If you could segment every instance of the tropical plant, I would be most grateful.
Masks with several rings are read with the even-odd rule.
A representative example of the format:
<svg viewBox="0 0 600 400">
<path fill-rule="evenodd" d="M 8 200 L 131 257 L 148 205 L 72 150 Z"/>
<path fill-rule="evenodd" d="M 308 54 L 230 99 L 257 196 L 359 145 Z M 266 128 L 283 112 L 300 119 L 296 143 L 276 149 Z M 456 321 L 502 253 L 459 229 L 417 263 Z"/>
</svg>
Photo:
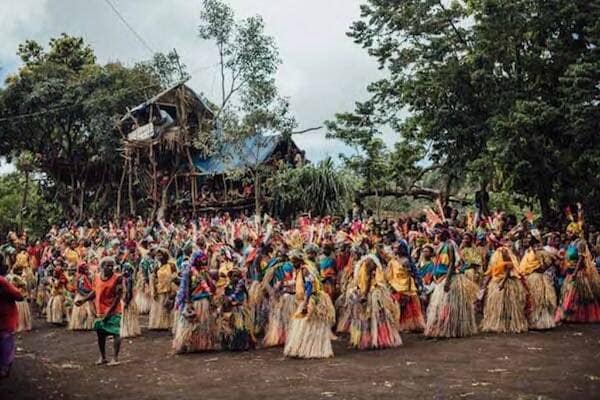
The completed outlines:
<svg viewBox="0 0 600 400">
<path fill-rule="evenodd" d="M 288 214 L 300 211 L 310 212 L 314 215 L 322 216 L 345 212 L 352 204 L 358 185 L 358 181 L 355 175 L 344 169 L 336 168 L 330 158 L 315 164 L 307 164 L 299 168 L 286 168 L 278 171 L 268 182 L 270 197 L 275 210 L 279 214 Z"/>
</svg>

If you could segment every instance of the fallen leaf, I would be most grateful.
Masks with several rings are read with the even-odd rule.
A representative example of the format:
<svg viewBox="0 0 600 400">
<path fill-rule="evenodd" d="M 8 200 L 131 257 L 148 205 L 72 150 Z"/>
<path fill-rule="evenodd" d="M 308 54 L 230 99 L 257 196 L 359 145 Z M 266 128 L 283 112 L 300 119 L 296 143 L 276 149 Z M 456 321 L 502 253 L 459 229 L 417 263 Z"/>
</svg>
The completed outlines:
<svg viewBox="0 0 600 400">
<path fill-rule="evenodd" d="M 587 378 L 592 381 L 596 381 L 600 380 L 600 376 L 590 375 L 586 375 Z"/>
<path fill-rule="evenodd" d="M 384 384 L 385 387 L 390 388 L 394 385 L 391 382 L 387 381 L 385 381 Z"/>
<path fill-rule="evenodd" d="M 321 396 L 328 397 L 334 397 L 336 394 L 336 392 L 323 392 L 322 391 Z"/>
<path fill-rule="evenodd" d="M 493 373 L 497 373 L 508 372 L 508 370 L 499 368 L 495 368 L 497 369 L 489 369 L 488 372 Z"/>
<path fill-rule="evenodd" d="M 466 393 L 460 394 L 460 397 L 463 398 L 475 395 L 475 393 L 473 392 L 468 392 Z"/>
</svg>

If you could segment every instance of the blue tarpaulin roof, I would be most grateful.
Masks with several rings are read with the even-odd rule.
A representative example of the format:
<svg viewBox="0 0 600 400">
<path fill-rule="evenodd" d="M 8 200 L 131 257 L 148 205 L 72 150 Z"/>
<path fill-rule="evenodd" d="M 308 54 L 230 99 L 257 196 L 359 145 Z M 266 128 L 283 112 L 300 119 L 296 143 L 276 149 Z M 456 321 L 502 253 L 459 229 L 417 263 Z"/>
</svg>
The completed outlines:
<svg viewBox="0 0 600 400">
<path fill-rule="evenodd" d="M 202 158 L 198 157 L 194 159 L 194 163 L 201 173 L 217 175 L 230 171 L 256 166 L 261 164 L 272 155 L 281 139 L 280 135 L 267 136 L 262 134 L 258 134 L 248 138 L 239 143 L 232 144 L 228 143 L 224 143 L 216 154 L 208 158 Z"/>
</svg>

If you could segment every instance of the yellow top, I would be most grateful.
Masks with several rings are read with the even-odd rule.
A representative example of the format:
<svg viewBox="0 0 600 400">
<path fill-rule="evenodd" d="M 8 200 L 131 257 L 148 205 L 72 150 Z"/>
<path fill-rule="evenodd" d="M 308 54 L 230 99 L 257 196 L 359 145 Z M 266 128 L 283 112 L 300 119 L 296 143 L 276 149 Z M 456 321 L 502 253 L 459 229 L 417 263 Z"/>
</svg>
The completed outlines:
<svg viewBox="0 0 600 400">
<path fill-rule="evenodd" d="M 392 258 L 388 263 L 388 267 L 385 274 L 386 279 L 394 291 L 409 294 L 416 294 L 416 285 L 406 266 L 400 262 L 397 258 Z"/>
<path fill-rule="evenodd" d="M 22 251 L 17 254 L 15 262 L 15 266 L 18 267 L 25 268 L 29 267 L 29 256 L 27 252 L 26 251 Z"/>
<path fill-rule="evenodd" d="M 67 248 L 64 252 L 64 257 L 68 264 L 72 266 L 76 266 L 79 262 L 79 255 L 77 251 L 69 248 Z"/>
<path fill-rule="evenodd" d="M 519 273 L 517 269 L 519 265 L 516 257 L 513 252 L 509 249 L 505 247 L 501 247 L 494 252 L 491 258 L 488 270 L 487 270 L 486 274 L 491 276 L 493 280 L 500 280 L 504 278 L 507 269 L 510 268 L 511 270 L 510 275 L 514 277 L 518 277 Z M 503 252 L 507 253 L 510 260 L 506 261 L 503 256 Z"/>
<path fill-rule="evenodd" d="M 167 294 L 171 291 L 172 279 L 173 275 L 171 265 L 170 263 L 166 263 L 161 266 L 157 271 L 157 294 Z"/>
<path fill-rule="evenodd" d="M 523 257 L 519 266 L 520 272 L 525 275 L 528 275 L 534 272 L 542 266 L 542 261 L 536 251 L 532 249 L 528 249 Z"/>
</svg>

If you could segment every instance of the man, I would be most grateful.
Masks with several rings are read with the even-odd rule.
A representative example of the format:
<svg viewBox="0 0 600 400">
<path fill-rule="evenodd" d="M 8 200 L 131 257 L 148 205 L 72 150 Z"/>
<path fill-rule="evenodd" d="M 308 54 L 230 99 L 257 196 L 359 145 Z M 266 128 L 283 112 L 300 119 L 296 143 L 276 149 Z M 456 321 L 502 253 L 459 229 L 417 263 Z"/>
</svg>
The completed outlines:
<svg viewBox="0 0 600 400">
<path fill-rule="evenodd" d="M 107 336 L 113 336 L 114 354 L 109 366 L 119 365 L 118 358 L 121 343 L 120 332 L 120 327 L 122 315 L 122 306 L 121 302 L 122 292 L 122 277 L 114 272 L 115 262 L 114 258 L 110 257 L 104 257 L 100 263 L 100 274 L 96 276 L 93 285 L 93 290 L 89 295 L 82 299 L 77 301 L 75 305 L 80 306 L 87 301 L 94 300 L 97 316 L 97 318 L 94 323 L 94 328 L 97 332 L 98 345 L 101 356 L 96 365 L 107 364 L 105 350 Z"/>
<path fill-rule="evenodd" d="M 3 255 L 0 253 L 0 380 L 9 376 L 10 368 L 14 360 L 16 347 L 14 334 L 18 325 L 18 311 L 16 302 L 24 300 L 22 293 L 5 278 L 9 267 L 5 264 Z"/>
</svg>

